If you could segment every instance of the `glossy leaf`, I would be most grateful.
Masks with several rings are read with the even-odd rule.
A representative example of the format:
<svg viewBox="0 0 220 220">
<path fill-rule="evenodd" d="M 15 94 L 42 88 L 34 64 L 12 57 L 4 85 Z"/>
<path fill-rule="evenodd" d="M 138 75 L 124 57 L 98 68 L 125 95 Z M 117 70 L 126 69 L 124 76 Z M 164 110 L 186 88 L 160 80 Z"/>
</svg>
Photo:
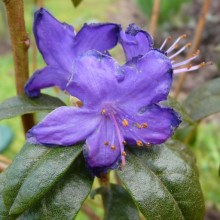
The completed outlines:
<svg viewBox="0 0 220 220">
<path fill-rule="evenodd" d="M 184 102 L 184 104 L 193 120 L 197 121 L 210 115 L 215 113 L 220 112 L 220 77 L 209 82 L 195 90 L 191 92 L 191 93 L 188 97 Z"/>
<path fill-rule="evenodd" d="M 21 95 L 13 97 L 7 100 L 0 104 L 0 120 L 10 118 L 17 116 L 22 115 L 29 113 L 39 112 L 46 111 L 51 111 L 58 107 L 65 105 L 60 99 L 47 95 L 43 94 L 40 97 L 31 99 L 25 95 Z"/>
<path fill-rule="evenodd" d="M 8 214 L 8 210 L 5 205 L 3 200 L 2 193 L 4 185 L 5 177 L 3 172 L 1 175 L 0 173 L 0 219 L 3 220 L 13 220 L 16 218 L 14 217 L 10 217 Z"/>
<path fill-rule="evenodd" d="M 92 192 L 92 197 L 93 197 L 97 194 L 101 194 L 104 199 L 105 214 L 104 219 L 105 220 L 113 220 L 117 219 L 124 220 L 138 220 L 139 218 L 138 210 L 131 197 L 128 193 L 122 186 L 113 184 L 110 184 L 109 188 L 105 187 L 101 187 L 97 189 Z"/>
<path fill-rule="evenodd" d="M 69 169 L 67 173 L 58 181 L 50 191 L 46 194 L 41 202 L 20 216 L 18 220 L 41 219 L 60 219 L 71 220 L 75 217 L 79 210 L 82 204 L 90 192 L 92 187 L 93 179 L 85 165 L 85 162 L 81 154 Z"/>
<path fill-rule="evenodd" d="M 198 173 L 195 164 L 195 160 L 190 151 L 178 141 L 161 145 L 156 145 L 150 148 L 141 149 L 133 148 L 128 152 L 127 163 L 126 167 L 122 171 L 118 171 L 118 174 L 133 198 L 140 210 L 147 219 L 167 219 L 174 220 L 178 219 L 191 220 L 198 220 L 203 219 L 204 213 L 204 202 L 198 177 Z"/>
<path fill-rule="evenodd" d="M 13 162 L 7 170 L 5 171 L 6 179 L 7 184 L 5 184 L 3 192 L 3 196 L 5 204 L 8 209 L 10 209 L 19 190 L 23 182 L 31 169 L 40 159 L 40 158 L 50 150 L 49 148 L 40 146 L 32 145 L 28 143 L 26 143 L 23 147 L 20 152 L 16 157 Z"/>
<path fill-rule="evenodd" d="M 181 124 L 189 125 L 187 124 L 192 125 L 194 122 L 191 118 L 189 114 L 187 112 L 185 108 L 177 101 L 173 98 L 169 97 L 166 101 L 162 102 L 163 105 L 168 106 L 174 109 L 181 117 L 183 123 Z"/>
<path fill-rule="evenodd" d="M 75 8 L 76 7 L 83 1 L 81 0 L 71 0 Z"/>
<path fill-rule="evenodd" d="M 75 160 L 81 151 L 81 146 L 66 147 L 58 148 L 51 148 L 26 144 L 25 148 L 6 172 L 6 182 L 3 193 L 5 203 L 10 210 L 10 214 L 19 214 L 26 210 L 33 204 L 40 200 L 44 195 L 65 173 L 74 160 Z"/>
</svg>

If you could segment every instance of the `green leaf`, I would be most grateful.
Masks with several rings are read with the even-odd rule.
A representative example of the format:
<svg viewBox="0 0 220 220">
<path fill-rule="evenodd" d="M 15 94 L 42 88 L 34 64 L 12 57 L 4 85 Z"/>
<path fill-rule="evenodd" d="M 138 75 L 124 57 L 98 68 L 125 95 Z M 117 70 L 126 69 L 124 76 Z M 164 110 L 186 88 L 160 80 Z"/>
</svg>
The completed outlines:
<svg viewBox="0 0 220 220">
<path fill-rule="evenodd" d="M 36 148 L 36 152 L 40 152 L 37 158 L 33 150 L 27 150 L 27 153 L 23 151 L 20 155 L 20 158 L 15 161 L 6 173 L 6 184 L 3 193 L 5 204 L 10 207 L 10 214 L 19 214 L 23 212 L 30 207 L 35 203 L 41 199 L 44 195 L 65 173 L 69 167 L 77 157 L 81 151 L 82 147 L 80 146 L 67 147 L 53 148 L 48 148 L 41 146 L 35 146 L 33 145 L 28 148 Z M 27 166 L 26 161 L 31 165 Z M 23 169 L 25 173 L 20 173 Z M 23 157 L 23 160 L 19 159 Z"/>
<path fill-rule="evenodd" d="M 58 107 L 65 105 L 60 99 L 47 95 L 43 94 L 40 97 L 31 99 L 25 95 L 21 95 L 13 97 L 9 99 L 0 104 L 0 120 L 9 118 L 30 113 L 46 111 L 51 111 Z"/>
<path fill-rule="evenodd" d="M 16 219 L 14 217 L 10 217 L 8 214 L 8 210 L 5 206 L 2 195 L 3 188 L 4 186 L 5 176 L 3 172 L 1 175 L 0 173 L 0 219 L 3 220 L 12 220 Z"/>
<path fill-rule="evenodd" d="M 86 198 L 90 192 L 92 187 L 93 179 L 90 174 L 87 168 L 86 168 L 84 159 L 82 155 L 80 155 L 69 169 L 67 173 L 59 181 L 44 197 L 42 201 L 34 207 L 24 213 L 18 220 L 41 219 L 59 219 L 72 220 L 77 214 L 81 206 Z"/>
<path fill-rule="evenodd" d="M 5 172 L 6 183 L 4 187 L 3 194 L 4 201 L 7 208 L 10 209 L 11 205 L 13 204 L 14 200 L 17 195 L 17 193 L 31 168 L 38 162 L 43 155 L 47 153 L 50 149 L 46 147 L 33 145 L 28 143 L 26 143 L 23 147 L 20 152 L 16 157 L 12 164 Z"/>
<path fill-rule="evenodd" d="M 81 0 L 71 0 L 75 8 L 76 7 L 83 1 Z"/>
<path fill-rule="evenodd" d="M 188 125 L 194 124 L 194 122 L 189 115 L 184 107 L 177 101 L 173 98 L 169 97 L 166 101 L 162 102 L 163 105 L 168 106 L 172 108 L 180 115 L 182 120 L 185 125 L 186 125 L 190 124 Z"/>
<path fill-rule="evenodd" d="M 220 112 L 220 77 L 209 82 L 197 89 L 191 92 L 187 99 L 184 101 L 184 105 L 188 111 L 193 120 L 196 121 L 200 120 L 210 115 L 215 113 Z"/>
<path fill-rule="evenodd" d="M 109 184 L 109 188 L 105 187 L 101 187 L 93 191 L 91 195 L 93 199 L 97 194 L 101 194 L 103 198 L 104 202 L 105 213 L 104 220 L 113 220 L 117 219 L 124 220 L 139 220 L 139 217 L 138 210 L 131 197 L 123 187 L 119 185 L 113 184 Z"/>
<path fill-rule="evenodd" d="M 175 220 L 179 219 L 190 220 L 198 220 L 203 219 L 204 213 L 204 202 L 194 158 L 189 150 L 179 142 L 174 142 L 161 145 L 156 145 L 151 148 L 146 149 L 136 149 L 132 148 L 130 152 L 128 152 L 127 163 L 124 169 L 118 173 L 121 179 L 130 193 L 140 210 L 147 219 L 166 219 Z"/>
</svg>

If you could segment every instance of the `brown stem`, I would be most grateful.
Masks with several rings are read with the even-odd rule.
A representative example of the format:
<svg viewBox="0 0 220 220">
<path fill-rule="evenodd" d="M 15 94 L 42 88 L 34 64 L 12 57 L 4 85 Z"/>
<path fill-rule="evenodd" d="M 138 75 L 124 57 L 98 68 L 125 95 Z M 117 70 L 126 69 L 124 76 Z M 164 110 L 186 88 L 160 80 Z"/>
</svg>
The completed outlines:
<svg viewBox="0 0 220 220">
<path fill-rule="evenodd" d="M 199 22 L 197 26 L 197 28 L 194 37 L 192 45 L 187 55 L 187 58 L 189 58 L 192 54 L 194 52 L 197 50 L 200 43 L 202 34 L 205 24 L 206 20 L 206 16 L 208 12 L 211 1 L 212 0 L 204 0 L 203 6 L 201 12 Z M 174 97 L 177 98 L 179 94 L 186 79 L 187 74 L 186 73 L 182 73 L 179 78 L 177 82 L 176 88 L 175 91 Z"/>
<path fill-rule="evenodd" d="M 153 34 L 154 36 L 157 27 L 157 23 L 159 15 L 160 7 L 160 0 L 154 0 L 154 2 L 152 14 L 150 22 L 149 31 L 153 37 Z"/>
<path fill-rule="evenodd" d="M 8 22 L 13 53 L 14 67 L 15 72 L 16 90 L 18 95 L 24 93 L 24 89 L 23 89 L 26 81 L 27 81 L 29 75 L 28 68 L 28 49 L 30 45 L 30 41 L 27 32 L 26 32 L 24 16 L 24 10 L 23 1 L 21 0 L 2 0 L 4 1 L 7 13 Z M 27 114 L 29 115 L 23 115 L 22 117 L 22 121 L 25 134 L 34 124 L 34 120 L 33 115 Z"/>
<path fill-rule="evenodd" d="M 0 173 L 4 171 L 8 166 L 8 165 L 2 162 L 0 162 Z"/>
<path fill-rule="evenodd" d="M 8 164 L 8 165 L 12 163 L 12 161 L 6 157 L 2 155 L 0 155 L 0 161 L 6 163 L 4 164 Z"/>
<path fill-rule="evenodd" d="M 85 205 L 83 205 L 81 211 L 82 209 L 82 213 L 83 212 L 90 218 L 88 219 L 95 220 L 101 220 L 94 212 L 89 206 Z"/>
</svg>

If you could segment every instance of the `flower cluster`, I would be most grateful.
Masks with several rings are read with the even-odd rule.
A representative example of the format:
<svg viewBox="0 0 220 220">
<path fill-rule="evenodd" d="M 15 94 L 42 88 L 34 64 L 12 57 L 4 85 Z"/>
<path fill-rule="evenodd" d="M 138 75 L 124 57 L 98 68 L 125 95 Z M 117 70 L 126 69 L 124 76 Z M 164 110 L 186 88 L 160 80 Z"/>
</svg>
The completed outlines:
<svg viewBox="0 0 220 220">
<path fill-rule="evenodd" d="M 70 107 L 66 106 L 58 108 L 46 116 L 44 120 L 30 130 L 27 135 L 27 140 L 32 143 L 53 146 L 69 146 L 85 140 L 83 152 L 89 168 L 97 175 L 110 169 L 114 169 L 120 164 L 124 167 L 126 154 L 125 149 L 125 144 L 134 145 L 140 147 L 163 143 L 170 137 L 181 122 L 179 115 L 171 108 L 159 105 L 160 101 L 166 100 L 172 84 L 173 73 L 178 73 L 182 71 L 196 69 L 200 65 L 183 68 L 177 68 L 188 63 L 195 58 L 197 54 L 188 60 L 176 63 L 173 59 L 190 45 L 185 46 L 172 55 L 170 55 L 178 42 L 183 36 L 177 39 L 167 51 L 163 50 L 167 40 L 163 43 L 160 49 L 153 48 L 153 38 L 146 32 L 132 23 L 124 33 L 119 25 L 109 23 L 84 25 L 82 29 L 76 34 L 71 26 L 58 21 L 43 8 L 35 13 L 34 30 L 37 45 L 47 65 L 46 67 L 35 72 L 25 86 L 25 93 L 32 97 L 39 95 L 41 89 L 52 86 L 58 86 L 72 96 L 77 97 L 83 103 L 83 107 Z M 118 43 L 122 45 L 127 60 L 124 65 L 119 65 L 111 56 L 108 51 Z"/>
</svg>

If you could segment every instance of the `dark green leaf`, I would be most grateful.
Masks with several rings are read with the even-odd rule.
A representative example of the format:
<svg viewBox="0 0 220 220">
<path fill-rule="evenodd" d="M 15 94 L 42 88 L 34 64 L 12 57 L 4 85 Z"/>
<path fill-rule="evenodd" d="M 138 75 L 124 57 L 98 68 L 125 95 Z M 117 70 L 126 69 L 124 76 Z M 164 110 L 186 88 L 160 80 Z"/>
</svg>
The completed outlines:
<svg viewBox="0 0 220 220">
<path fill-rule="evenodd" d="M 69 168 L 68 172 L 59 181 L 44 197 L 44 198 L 41 202 L 31 209 L 23 214 L 18 220 L 26 220 L 33 219 L 37 220 L 46 219 L 60 220 L 61 219 L 70 220 L 74 218 L 78 212 L 82 204 L 88 195 L 92 187 L 93 179 L 85 166 L 85 162 L 81 154 L 76 160 L 73 165 Z"/>
<path fill-rule="evenodd" d="M 220 77 L 209 82 L 197 89 L 191 92 L 191 93 L 185 101 L 184 104 L 193 120 L 196 121 L 215 113 L 220 112 Z"/>
<path fill-rule="evenodd" d="M 173 98 L 169 97 L 166 101 L 162 102 L 163 105 L 168 106 L 172 108 L 177 112 L 178 112 L 181 117 L 182 120 L 184 124 L 193 124 L 194 122 L 190 117 L 185 108 L 178 102 Z"/>
<path fill-rule="evenodd" d="M 2 193 L 4 185 L 5 177 L 3 172 L 1 175 L 0 173 L 0 219 L 3 220 L 12 220 L 16 219 L 14 217 L 10 217 L 8 214 L 8 212 L 7 208 L 6 208 L 3 200 Z"/>
<path fill-rule="evenodd" d="M 109 184 L 109 188 L 105 187 L 101 187 L 97 189 L 92 192 L 92 197 L 93 199 L 96 194 L 101 194 L 104 200 L 105 214 L 104 220 L 108 220 L 116 220 L 114 219 L 121 220 L 137 220 L 139 219 L 138 210 L 131 197 L 123 187 L 118 185 L 113 184 Z"/>
<path fill-rule="evenodd" d="M 28 208 L 42 197 L 66 171 L 73 161 L 74 161 L 81 151 L 81 146 L 66 147 L 54 148 L 48 148 L 48 147 L 26 144 L 18 155 L 13 163 L 6 171 L 6 183 L 4 187 L 3 194 L 4 201 L 8 209 L 12 208 L 11 209 L 11 214 L 17 214 L 21 213 Z"/>
<path fill-rule="evenodd" d="M 76 7 L 83 1 L 81 0 L 71 0 L 75 8 Z"/>
<path fill-rule="evenodd" d="M 6 205 L 8 209 L 10 209 L 19 190 L 28 173 L 35 163 L 37 163 L 43 155 L 47 153 L 50 149 L 46 147 L 32 145 L 28 143 L 26 143 L 21 150 L 21 151 L 16 157 L 11 166 L 5 171 L 6 179 L 7 184 L 5 184 L 3 192 L 3 196 L 5 204 Z"/>
<path fill-rule="evenodd" d="M 156 145 L 148 149 L 136 149 L 132 148 L 130 153 L 128 153 L 127 164 L 123 171 L 118 173 L 123 182 L 141 211 L 147 219 L 166 219 L 175 220 L 179 219 L 190 220 L 198 220 L 203 219 L 204 213 L 204 202 L 198 177 L 198 173 L 195 164 L 195 160 L 190 151 L 184 146 L 178 142 L 174 142 L 161 145 Z"/>
<path fill-rule="evenodd" d="M 51 111 L 58 107 L 65 105 L 60 99 L 47 95 L 43 94 L 40 97 L 31 99 L 32 98 L 29 98 L 25 95 L 21 95 L 13 97 L 7 100 L 0 104 L 0 120 L 10 118 L 17 116 L 22 115 L 29 113 L 39 112 L 44 111 Z"/>
</svg>

